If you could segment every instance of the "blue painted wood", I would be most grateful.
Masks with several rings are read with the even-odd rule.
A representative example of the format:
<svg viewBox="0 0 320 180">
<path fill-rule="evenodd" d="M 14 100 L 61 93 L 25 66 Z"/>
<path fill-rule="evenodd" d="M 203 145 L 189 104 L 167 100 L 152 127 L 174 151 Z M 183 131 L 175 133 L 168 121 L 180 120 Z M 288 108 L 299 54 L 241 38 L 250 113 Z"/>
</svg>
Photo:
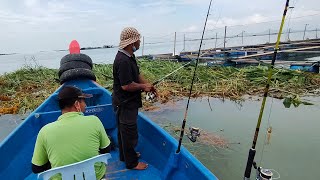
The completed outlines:
<svg viewBox="0 0 320 180">
<path fill-rule="evenodd" d="M 307 71 L 308 72 L 319 73 L 319 65 L 317 64 L 291 64 L 290 67 L 290 69 L 295 70 Z"/>
</svg>

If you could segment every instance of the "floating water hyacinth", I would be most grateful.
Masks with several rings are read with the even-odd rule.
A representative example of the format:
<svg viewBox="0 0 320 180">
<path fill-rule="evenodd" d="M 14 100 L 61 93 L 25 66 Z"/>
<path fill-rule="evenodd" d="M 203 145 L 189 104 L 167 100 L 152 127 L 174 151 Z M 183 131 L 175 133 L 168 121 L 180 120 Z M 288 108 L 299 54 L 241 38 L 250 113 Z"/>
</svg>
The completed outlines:
<svg viewBox="0 0 320 180">
<path fill-rule="evenodd" d="M 5 74 L 0 76 L 0 110 L 0 114 L 11 113 L 24 113 L 29 110 L 33 110 L 38 106 L 52 93 L 59 87 L 58 74 L 58 70 L 41 67 L 25 67 L 15 72 Z M 239 68 L 218 66 L 214 67 L 198 66 L 197 75 L 192 93 L 192 97 L 199 97 L 206 96 L 220 98 L 225 98 L 236 101 L 243 99 L 244 95 L 257 96 L 263 96 L 267 73 L 267 67 L 261 66 Z M 320 75 L 311 73 L 282 69 L 274 69 L 272 80 L 270 87 L 269 96 L 281 99 L 292 96 L 292 99 L 285 98 L 285 105 L 289 102 L 294 105 L 299 104 L 295 95 L 302 96 L 308 93 L 315 94 L 320 94 L 319 88 L 320 86 Z M 187 96 L 189 91 L 194 66 L 190 65 L 183 68 L 169 76 L 156 85 L 158 98 L 158 102 L 165 103 L 173 99 Z M 155 82 L 183 65 L 177 62 L 139 60 L 140 72 L 151 82 Z M 97 78 L 97 83 L 112 91 L 113 78 L 112 71 L 112 64 L 95 64 L 93 70 Z M 153 104 L 144 100 L 144 108 L 151 110 L 156 108 L 151 108 Z M 306 101 L 301 101 L 300 104 L 308 105 Z M 3 108 L 11 108 L 15 107 L 15 111 Z"/>
<path fill-rule="evenodd" d="M 298 95 L 293 95 L 295 96 L 291 96 L 285 97 L 285 98 L 283 102 L 283 103 L 286 108 L 290 108 L 291 104 L 295 107 L 297 107 L 302 104 L 305 105 L 312 105 L 314 104 L 306 101 L 302 101 Z"/>
</svg>

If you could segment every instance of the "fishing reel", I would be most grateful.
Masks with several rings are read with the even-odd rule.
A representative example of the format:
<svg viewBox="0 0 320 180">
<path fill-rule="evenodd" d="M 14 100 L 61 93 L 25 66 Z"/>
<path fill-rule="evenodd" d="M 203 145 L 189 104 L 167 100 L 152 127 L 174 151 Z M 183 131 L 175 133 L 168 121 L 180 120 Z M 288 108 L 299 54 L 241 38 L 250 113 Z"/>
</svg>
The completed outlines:
<svg viewBox="0 0 320 180">
<path fill-rule="evenodd" d="M 146 95 L 146 101 L 152 102 L 156 101 L 156 97 L 157 97 L 155 93 L 156 92 L 151 91 L 149 92 L 147 92 Z"/>
<path fill-rule="evenodd" d="M 256 170 L 256 180 L 272 180 L 273 173 L 272 173 L 271 169 L 265 169 L 261 167 L 257 167 L 256 162 L 255 163 L 254 161 L 253 166 Z"/>
<path fill-rule="evenodd" d="M 198 128 L 193 127 L 189 127 L 189 134 L 187 134 L 187 136 L 192 142 L 196 142 L 198 136 L 199 138 L 200 135 L 200 129 Z"/>
<path fill-rule="evenodd" d="M 257 172 L 257 176 L 256 180 L 272 180 L 273 172 L 272 174 L 271 170 L 267 169 L 263 169 L 262 167 L 258 167 Z"/>
</svg>

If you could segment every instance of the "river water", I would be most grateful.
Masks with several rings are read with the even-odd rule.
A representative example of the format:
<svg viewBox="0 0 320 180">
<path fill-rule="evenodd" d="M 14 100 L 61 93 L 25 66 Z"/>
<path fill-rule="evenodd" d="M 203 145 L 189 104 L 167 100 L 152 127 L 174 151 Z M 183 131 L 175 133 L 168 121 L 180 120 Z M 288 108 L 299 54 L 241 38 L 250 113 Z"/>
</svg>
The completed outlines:
<svg viewBox="0 0 320 180">
<path fill-rule="evenodd" d="M 320 162 L 320 156 L 316 154 L 320 151 L 320 97 L 314 97 L 308 99 L 316 105 L 285 108 L 280 100 L 268 98 L 260 130 L 257 146 L 256 145 L 257 152 L 255 160 L 259 166 L 272 169 L 280 173 L 282 179 L 298 180 L 305 179 L 317 179 L 318 169 Z M 206 99 L 191 101 L 187 121 L 188 123 L 187 128 L 190 126 L 198 127 L 205 132 L 211 132 L 225 139 L 229 143 L 228 148 L 224 147 L 220 148 L 211 144 L 196 143 L 186 140 L 184 144 L 192 153 L 220 179 L 233 180 L 242 178 L 243 176 L 249 150 L 251 146 L 261 104 L 261 101 L 253 100 L 247 100 L 239 104 L 227 100 L 223 102 L 218 99 L 210 99 L 210 103 L 212 107 L 212 112 Z M 145 112 L 152 119 L 163 126 L 169 123 L 173 126 L 181 127 L 181 125 L 186 104 L 186 100 L 182 100 L 170 106 L 166 105 L 161 107 L 164 108 L 157 112 Z M 266 134 L 268 126 L 272 126 L 272 131 L 270 140 L 270 144 L 266 144 Z M 274 178 L 278 177 L 278 173 L 274 172 Z M 200 135 L 199 139 L 204 138 Z"/>
<path fill-rule="evenodd" d="M 275 170 L 274 177 L 278 177 L 277 171 L 281 175 L 281 179 L 299 180 L 304 179 L 315 179 L 318 174 L 318 167 L 320 163 L 320 156 L 316 153 L 320 152 L 320 97 L 313 97 L 308 99 L 316 105 L 285 108 L 280 100 L 268 98 L 261 126 L 257 146 L 256 162 L 261 166 Z M 186 128 L 191 126 L 200 128 L 202 132 L 211 133 L 224 139 L 228 142 L 226 147 L 221 147 L 211 144 L 198 142 L 193 143 L 184 136 L 184 145 L 208 168 L 220 179 L 227 180 L 241 179 L 243 175 L 248 154 L 253 138 L 261 101 L 255 100 L 246 100 L 240 104 L 226 100 L 224 102 L 218 99 L 210 98 L 210 105 L 213 107 L 211 112 L 207 99 L 200 99 L 192 100 L 189 109 Z M 186 104 L 186 100 L 181 100 L 176 102 L 163 105 L 159 105 L 160 110 L 143 112 L 149 117 L 172 134 L 172 128 L 167 127 L 180 127 L 181 125 Z M 21 122 L 22 116 L 4 115 L 0 117 L 0 142 Z M 272 132 L 270 140 L 270 144 L 266 144 L 266 132 L 268 126 L 272 126 Z M 200 136 L 198 140 L 206 137 Z"/>
<path fill-rule="evenodd" d="M 62 57 L 69 53 L 68 51 L 47 51 L 45 52 L 40 52 L 24 54 L 0 55 L 0 75 L 17 70 L 25 66 L 29 66 L 33 67 L 38 66 L 42 66 L 50 68 L 54 68 L 58 69 L 60 65 L 60 61 Z M 118 49 L 116 48 L 109 48 L 105 49 L 101 49 L 81 50 L 81 52 L 90 56 L 94 63 L 99 64 L 112 64 Z M 171 52 L 172 47 L 160 45 L 153 45 L 151 46 L 146 46 L 143 53 L 144 55 L 153 54 L 158 54 Z M 135 53 L 137 57 L 138 56 L 142 55 L 142 50 L 141 48 Z"/>
<path fill-rule="evenodd" d="M 320 156 L 316 153 L 320 152 L 320 97 L 309 97 L 307 98 L 316 105 L 308 106 L 302 105 L 296 108 L 292 107 L 288 109 L 284 107 L 281 100 L 268 98 L 262 123 L 257 146 L 256 160 L 258 164 L 264 167 L 273 169 L 281 174 L 281 179 L 299 180 L 304 179 L 317 179 L 318 173 L 317 167 L 320 165 Z M 242 179 L 249 150 L 251 146 L 260 106 L 262 101 L 248 99 L 240 104 L 225 100 L 224 102 L 218 99 L 210 99 L 210 103 L 212 107 L 211 112 L 207 99 L 197 99 L 191 101 L 187 122 L 187 127 L 192 126 L 199 127 L 204 132 L 212 133 L 224 139 L 228 142 L 228 147 L 220 147 L 197 142 L 192 144 L 186 137 L 184 140 L 184 145 L 207 167 L 219 178 L 227 180 Z M 0 56 L 0 74 L 14 71 L 26 65 L 40 65 L 52 68 L 58 68 L 60 60 L 67 52 L 63 51 L 53 52 L 43 52 L 32 54 L 20 54 Z M 174 103 L 170 103 L 166 105 L 160 105 L 161 110 L 150 112 L 145 112 L 150 118 L 159 124 L 164 127 L 173 126 L 180 127 L 182 121 L 186 100 L 183 99 Z M 22 122 L 23 116 L 3 115 L 0 118 L 0 142 L 16 127 Z M 117 50 L 116 48 L 105 49 L 87 50 L 81 52 L 89 55 L 95 63 L 112 63 Z M 272 131 L 270 144 L 265 144 L 265 137 L 266 131 L 268 126 L 272 126 Z M 278 174 L 274 172 L 276 178 Z M 204 138 L 200 135 L 199 139 Z"/>
</svg>

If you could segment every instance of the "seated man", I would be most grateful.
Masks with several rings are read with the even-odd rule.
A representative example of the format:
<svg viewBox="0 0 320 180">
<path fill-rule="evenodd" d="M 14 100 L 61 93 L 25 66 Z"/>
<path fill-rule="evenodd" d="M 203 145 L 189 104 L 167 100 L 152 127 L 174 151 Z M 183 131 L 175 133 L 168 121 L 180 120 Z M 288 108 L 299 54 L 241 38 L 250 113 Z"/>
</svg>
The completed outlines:
<svg viewBox="0 0 320 180">
<path fill-rule="evenodd" d="M 86 104 L 84 99 L 92 97 L 90 94 L 83 94 L 81 90 L 72 86 L 65 86 L 59 92 L 58 97 L 59 105 L 62 111 L 62 115 L 55 122 L 45 125 L 40 131 L 37 138 L 32 159 L 32 171 L 35 173 L 39 173 L 49 169 L 66 165 L 82 161 L 95 156 L 99 155 L 99 153 L 106 153 L 110 152 L 110 141 L 101 122 L 97 116 L 84 116 Z M 95 163 L 96 178 L 100 179 L 104 178 L 106 171 L 105 163 Z M 61 179 L 61 177 L 57 177 L 57 179 Z"/>
</svg>

